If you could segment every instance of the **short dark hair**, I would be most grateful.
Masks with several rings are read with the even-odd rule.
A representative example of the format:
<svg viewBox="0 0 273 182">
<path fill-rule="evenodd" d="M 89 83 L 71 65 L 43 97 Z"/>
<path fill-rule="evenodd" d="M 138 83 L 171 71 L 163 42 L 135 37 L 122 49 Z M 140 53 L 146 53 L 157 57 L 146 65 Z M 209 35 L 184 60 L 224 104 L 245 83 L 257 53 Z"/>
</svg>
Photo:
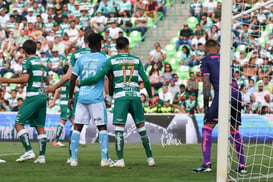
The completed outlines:
<svg viewBox="0 0 273 182">
<path fill-rule="evenodd" d="M 183 88 L 185 88 L 185 86 L 186 85 L 182 84 L 178 87 Z"/>
<path fill-rule="evenodd" d="M 27 54 L 31 55 L 36 53 L 37 44 L 32 40 L 26 40 L 23 44 L 23 49 Z"/>
<path fill-rule="evenodd" d="M 95 48 L 99 48 L 100 50 L 102 37 L 100 34 L 96 33 L 91 33 L 93 34 L 90 34 L 88 38 L 89 46 L 89 47 L 91 50 Z"/>
<path fill-rule="evenodd" d="M 218 47 L 218 43 L 214 40 L 213 39 L 209 39 L 209 41 L 208 39 L 205 45 L 206 48 L 214 48 Z"/>
<path fill-rule="evenodd" d="M 21 100 L 22 102 L 23 100 L 23 98 L 19 97 L 18 99 L 17 97 L 17 101 Z"/>
<path fill-rule="evenodd" d="M 118 39 L 117 37 L 116 43 L 117 49 L 125 49 L 129 44 L 129 40 L 125 37 L 119 37 Z"/>
<path fill-rule="evenodd" d="M 95 32 L 92 30 L 86 30 L 84 34 L 84 41 L 85 43 L 89 43 L 89 41 L 88 37 Z"/>
</svg>

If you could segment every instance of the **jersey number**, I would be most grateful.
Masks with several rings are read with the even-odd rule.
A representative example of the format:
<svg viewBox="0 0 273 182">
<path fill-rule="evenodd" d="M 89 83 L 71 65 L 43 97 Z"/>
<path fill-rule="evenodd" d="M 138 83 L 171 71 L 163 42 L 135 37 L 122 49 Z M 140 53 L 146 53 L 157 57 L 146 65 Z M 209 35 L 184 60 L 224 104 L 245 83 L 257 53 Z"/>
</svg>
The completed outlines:
<svg viewBox="0 0 273 182">
<path fill-rule="evenodd" d="M 81 80 L 83 80 L 92 76 L 96 75 L 96 71 L 94 70 L 83 70 L 82 73 L 83 76 L 82 76 Z M 91 89 L 95 87 L 93 86 L 96 84 L 92 84 Z"/>
<path fill-rule="evenodd" d="M 126 70 L 130 70 L 130 75 L 128 80 L 128 83 L 130 83 L 132 78 L 135 66 L 122 66 L 123 74 L 124 83 L 126 83 L 127 81 Z"/>
</svg>

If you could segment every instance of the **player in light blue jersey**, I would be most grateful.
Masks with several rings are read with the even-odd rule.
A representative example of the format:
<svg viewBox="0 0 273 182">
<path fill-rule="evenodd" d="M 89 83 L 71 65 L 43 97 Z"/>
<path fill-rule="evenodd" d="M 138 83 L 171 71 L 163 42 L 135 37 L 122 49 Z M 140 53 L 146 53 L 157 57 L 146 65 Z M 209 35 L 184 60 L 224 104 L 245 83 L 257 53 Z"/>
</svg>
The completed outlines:
<svg viewBox="0 0 273 182">
<path fill-rule="evenodd" d="M 72 157 L 70 165 L 73 166 L 78 166 L 77 154 L 79 143 L 80 135 L 83 125 L 88 125 L 91 118 L 96 125 L 99 131 L 99 140 L 101 152 L 101 167 L 105 167 L 111 164 L 108 154 L 108 150 L 109 142 L 107 131 L 107 113 L 103 95 L 104 83 L 104 77 L 96 83 L 92 85 L 86 86 L 81 87 L 79 91 L 78 100 L 76 107 L 75 115 L 74 128 L 71 138 L 71 147 Z M 82 80 L 90 77 L 95 75 L 101 69 L 103 65 L 106 61 L 106 57 L 100 53 L 101 45 L 101 36 L 98 34 L 91 34 L 88 38 L 91 52 L 83 55 L 79 58 L 74 66 L 70 82 L 69 93 L 69 101 L 68 105 L 71 110 L 71 105 L 74 105 L 73 94 L 75 86 L 76 81 L 78 77 Z"/>
</svg>

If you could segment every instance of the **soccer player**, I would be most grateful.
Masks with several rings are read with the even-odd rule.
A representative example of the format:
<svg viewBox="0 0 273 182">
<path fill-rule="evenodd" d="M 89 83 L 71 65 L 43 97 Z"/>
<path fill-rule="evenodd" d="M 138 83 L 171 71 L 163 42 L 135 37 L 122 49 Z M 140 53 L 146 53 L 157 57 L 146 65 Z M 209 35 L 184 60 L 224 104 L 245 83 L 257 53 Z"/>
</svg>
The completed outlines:
<svg viewBox="0 0 273 182">
<path fill-rule="evenodd" d="M 210 157 L 211 153 L 212 141 L 212 132 L 214 128 L 218 122 L 218 111 L 219 89 L 219 81 L 220 57 L 218 53 L 219 49 L 217 42 L 214 40 L 208 40 L 205 45 L 205 49 L 206 55 L 201 61 L 201 72 L 203 76 L 203 80 L 204 86 L 203 85 L 204 101 L 204 107 L 205 113 L 204 124 L 202 128 L 202 134 L 203 138 L 202 143 L 203 160 L 203 164 L 199 167 L 192 170 L 194 172 L 209 172 L 212 170 Z M 247 171 L 245 167 L 244 150 L 243 141 L 239 133 L 239 127 L 241 124 L 241 95 L 238 89 L 238 86 L 234 78 L 232 82 L 233 88 L 232 87 L 231 110 L 231 122 L 230 133 L 234 141 L 235 148 L 239 159 L 239 165 L 236 171 L 240 173 L 246 173 Z M 215 94 L 212 103 L 209 108 L 209 99 L 211 84 L 213 86 Z"/>
<path fill-rule="evenodd" d="M 92 31 L 85 31 L 84 38 L 85 47 L 80 49 L 76 51 L 72 54 L 70 59 L 68 71 L 64 75 L 61 80 L 54 85 L 51 85 L 44 89 L 47 94 L 49 92 L 53 92 L 57 89 L 64 85 L 70 80 L 72 73 L 73 68 L 75 65 L 78 58 L 83 55 L 87 53 L 90 53 L 90 49 L 88 46 L 88 36 L 93 33 L 95 33 Z M 78 97 L 78 88 L 76 88 L 76 90 L 74 98 L 74 104 L 76 105 Z M 70 144 L 71 142 L 71 136 L 73 128 L 72 127 L 70 132 L 69 147 L 69 154 L 71 154 Z M 70 159 L 72 158 L 68 158 L 67 163 L 70 163 Z M 73 109 L 72 113 L 74 116 L 75 110 L 75 109 Z M 85 126 L 84 129 L 86 129 Z M 84 134 L 84 132 L 81 133 Z"/>
<path fill-rule="evenodd" d="M 54 106 L 56 101 L 59 94 L 58 94 L 60 91 L 60 103 L 61 113 L 60 118 L 61 116 L 60 122 L 58 125 L 56 133 L 56 137 L 54 139 L 52 143 L 53 145 L 58 146 L 64 147 L 65 145 L 59 141 L 59 139 L 61 135 L 65 124 L 68 119 L 71 121 L 72 127 L 74 124 L 74 114 L 68 107 L 69 91 L 69 82 L 67 82 L 57 91 L 55 91 L 53 101 L 49 107 L 51 107 L 50 108 Z M 63 68 L 63 74 L 65 75 L 67 73 L 69 66 L 67 65 L 66 64 Z M 71 157 L 71 153 L 70 152 L 70 156 L 69 159 Z M 70 145 L 69 146 L 70 148 Z"/>
<path fill-rule="evenodd" d="M 138 77 L 139 75 L 142 79 L 149 95 L 151 99 L 152 97 L 151 84 L 145 72 L 142 64 L 139 58 L 129 54 L 129 42 L 127 38 L 123 37 L 119 37 L 116 41 L 116 46 L 119 54 L 107 60 L 100 72 L 99 72 L 93 77 L 88 78 L 83 80 L 83 78 L 78 84 L 85 88 L 87 84 L 90 86 L 97 81 L 103 78 L 103 76 L 107 74 L 111 71 L 113 71 L 114 91 L 114 114 L 113 123 L 115 126 L 115 139 L 116 151 L 118 159 L 111 167 L 125 167 L 123 152 L 124 144 L 124 129 L 126 122 L 128 113 L 131 113 L 136 125 L 138 133 L 141 137 L 142 143 L 144 147 L 146 154 L 148 158 L 147 161 L 149 166 L 155 166 L 155 162 L 152 156 L 152 151 L 150 143 L 145 127 L 145 121 L 143 107 L 140 99 L 140 95 L 138 81 Z"/>
<path fill-rule="evenodd" d="M 38 133 L 39 153 L 38 159 L 33 162 L 36 163 L 46 163 L 45 155 L 47 139 L 47 136 L 44 129 L 45 123 L 47 102 L 46 95 L 43 91 L 44 88 L 49 81 L 47 69 L 43 64 L 42 66 L 40 59 L 35 56 L 37 46 L 35 42 L 31 40 L 26 40 L 23 45 L 23 49 L 25 53 L 26 59 L 23 61 L 22 66 L 23 69 L 22 74 L 19 78 L 10 78 L 12 79 L 4 78 L 0 78 L 0 83 L 11 83 L 22 84 L 27 83 L 27 89 L 26 98 L 20 108 L 16 117 L 15 124 L 15 128 L 20 139 L 24 147 L 26 152 L 15 161 L 21 162 L 35 158 L 35 154 L 32 149 L 27 131 L 24 127 L 25 123 L 30 123 L 30 126 L 35 127 Z"/>
<path fill-rule="evenodd" d="M 105 167 L 111 165 L 110 160 L 108 155 L 109 141 L 107 130 L 107 113 L 103 95 L 104 83 L 104 78 L 102 78 L 95 85 L 84 86 L 79 89 L 78 101 L 76 105 L 74 128 L 71 138 L 71 147 L 72 157 L 70 165 L 73 166 L 78 166 L 78 150 L 80 135 L 81 130 L 84 125 L 88 125 L 91 119 L 96 125 L 99 131 L 99 139 L 101 154 L 101 167 Z M 78 76 L 82 79 L 87 78 L 95 74 L 99 71 L 106 60 L 106 57 L 100 52 L 101 48 L 101 41 L 102 39 L 100 35 L 96 33 L 94 33 L 88 36 L 89 43 L 90 53 L 85 54 L 78 59 L 73 70 L 70 82 L 69 93 L 69 102 L 68 104 L 71 109 L 71 104 L 74 105 L 73 94 L 75 86 L 76 81 Z"/>
</svg>

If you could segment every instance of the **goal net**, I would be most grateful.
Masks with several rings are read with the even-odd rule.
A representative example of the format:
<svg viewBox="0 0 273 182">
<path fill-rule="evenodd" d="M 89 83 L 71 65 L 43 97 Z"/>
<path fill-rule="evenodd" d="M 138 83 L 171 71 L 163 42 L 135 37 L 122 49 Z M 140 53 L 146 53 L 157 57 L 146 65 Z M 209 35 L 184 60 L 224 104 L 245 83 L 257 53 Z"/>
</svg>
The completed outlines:
<svg viewBox="0 0 273 182">
<path fill-rule="evenodd" d="M 230 90 L 237 90 L 241 93 L 242 98 L 229 96 L 228 110 L 236 110 L 241 113 L 242 124 L 239 128 L 239 132 L 243 142 L 239 144 L 238 136 L 232 132 L 228 135 L 227 150 L 227 158 L 221 159 L 222 150 L 221 145 L 222 140 L 220 136 L 218 139 L 218 146 L 217 181 L 273 181 L 273 75 L 273 4 L 273 0 L 233 0 L 232 8 L 231 27 L 231 37 L 230 46 L 225 44 L 229 43 L 223 38 L 225 30 L 230 30 L 230 27 L 223 25 L 227 22 L 221 24 L 221 33 L 222 37 L 221 44 L 221 48 L 228 52 L 225 47 L 231 48 L 230 59 L 229 67 L 225 68 L 226 72 L 229 72 L 228 68 L 232 67 L 233 73 L 230 68 L 230 76 L 229 83 L 231 83 L 231 77 L 237 83 L 238 87 L 234 87 L 234 84 L 230 84 Z M 221 161 L 227 164 L 227 179 L 221 178 Z M 239 116 L 230 114 L 226 121 L 229 120 L 229 125 L 225 125 L 232 130 L 231 120 L 240 120 Z M 219 116 L 219 129 L 218 136 L 224 132 L 230 133 L 228 129 L 221 131 L 221 118 Z M 236 100 L 243 106 L 240 110 L 230 102 Z M 245 164 L 246 173 L 238 171 L 238 167 L 242 167 L 243 161 Z M 220 97 L 220 107 L 224 104 Z M 221 60 L 223 60 L 222 53 L 225 51 L 221 50 Z M 222 12 L 224 9 L 227 11 L 226 7 L 222 6 Z M 221 116 L 221 107 L 219 108 L 219 115 Z M 220 95 L 226 92 L 221 92 L 221 84 L 220 87 Z M 222 21 L 225 19 L 222 13 Z M 222 1 L 224 6 L 225 0 Z M 223 68 L 220 69 L 222 74 Z"/>
</svg>

